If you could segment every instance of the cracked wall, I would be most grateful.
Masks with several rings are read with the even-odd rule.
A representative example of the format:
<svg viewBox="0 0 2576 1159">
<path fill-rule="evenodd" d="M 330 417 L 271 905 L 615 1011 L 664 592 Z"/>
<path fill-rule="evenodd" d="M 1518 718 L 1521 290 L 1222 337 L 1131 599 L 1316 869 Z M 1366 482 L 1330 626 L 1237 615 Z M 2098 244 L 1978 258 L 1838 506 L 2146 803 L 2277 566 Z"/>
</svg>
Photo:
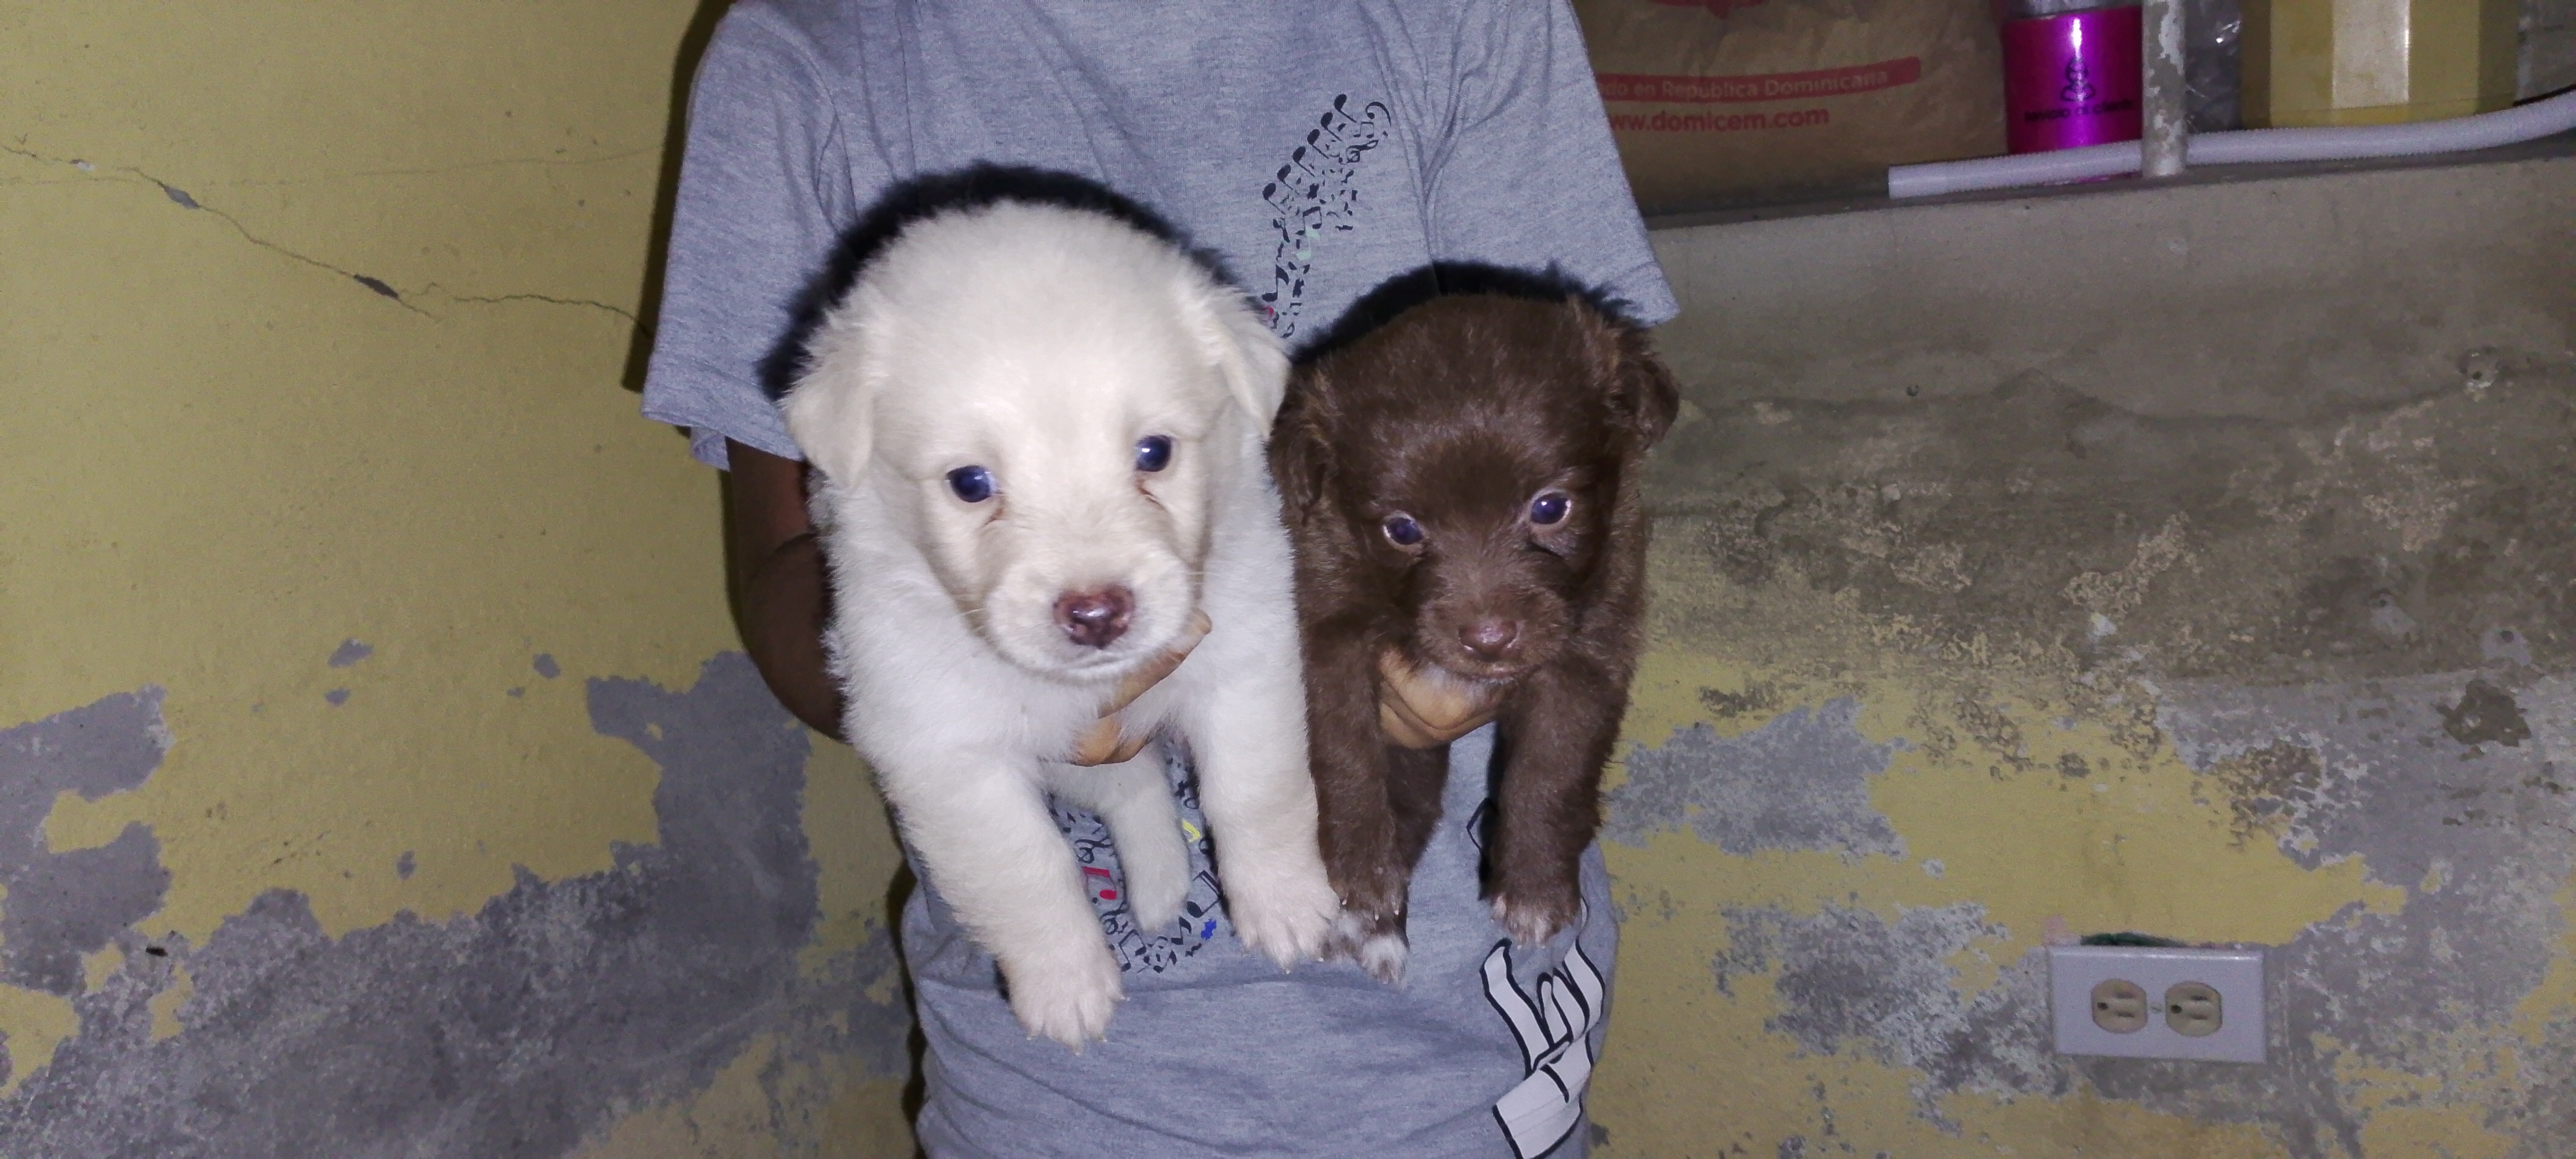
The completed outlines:
<svg viewBox="0 0 2576 1159">
<path fill-rule="evenodd" d="M 2576 162 L 2562 144 L 2489 164 L 2211 180 L 2151 193 L 2115 190 L 1662 230 L 1656 241 L 1686 308 L 1661 337 L 1688 382 L 1684 417 L 1652 468 L 1656 522 L 1654 635 L 1609 803 L 1607 851 L 1627 922 L 1617 1011 L 1593 1106 L 1612 1155 L 2559 1157 L 2576 1146 L 2576 940 L 2565 917 L 2576 886 L 2576 445 Z M 2262 1066 L 2061 1058 L 2048 1047 L 2046 943 L 2117 930 L 2271 948 L 2271 1062 Z"/>
<path fill-rule="evenodd" d="M 722 6 L 705 2 L 393 5 L 325 12 L 280 0 L 178 5 L 111 2 L 12 7 L 0 31 L 0 462 L 0 991 L 0 1152 L 12 1155 L 486 1155 L 875 1154 L 895 1149 L 908 1026 L 884 922 L 896 856 L 871 791 L 845 749 L 808 745 L 731 650 L 712 478 L 672 433 L 636 418 L 631 390 L 684 54 Z"/>
<path fill-rule="evenodd" d="M 2576 738 L 2568 484 L 2576 322 L 2576 182 L 2562 148 L 2509 164 L 2219 182 L 1660 232 L 1687 314 L 1665 334 L 1691 403 L 1655 467 L 1657 620 L 1607 826 L 1627 928 L 1616 1017 L 1592 1101 L 1605 1155 L 2561 1156 L 2576 1126 L 2576 987 L 2566 770 Z M 0 461 L 0 1058 L 0 1149 L 12 1154 L 899 1154 L 905 1016 L 883 916 L 896 858 L 871 791 L 844 749 L 806 744 L 731 655 L 710 477 L 632 406 L 678 62 L 716 5 L 454 2 L 325 12 L 276 0 L 176 6 L 105 0 L 0 13 Z M 2259 1069 L 2061 1059 L 2046 1050 L 2044 941 L 2109 928 L 2275 947 L 2276 1062 Z"/>
</svg>

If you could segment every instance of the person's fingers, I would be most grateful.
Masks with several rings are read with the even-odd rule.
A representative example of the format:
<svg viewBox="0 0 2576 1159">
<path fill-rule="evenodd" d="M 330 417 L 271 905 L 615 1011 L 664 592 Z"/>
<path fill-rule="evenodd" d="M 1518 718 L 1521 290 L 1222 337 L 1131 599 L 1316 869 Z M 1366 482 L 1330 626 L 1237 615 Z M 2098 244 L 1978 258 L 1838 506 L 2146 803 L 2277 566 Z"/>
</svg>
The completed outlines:
<svg viewBox="0 0 2576 1159">
<path fill-rule="evenodd" d="M 1388 743 L 1406 748 L 1421 749 L 1436 747 L 1447 742 L 1433 730 L 1404 711 L 1399 703 L 1388 697 L 1380 701 L 1380 723 L 1382 738 Z"/>
<path fill-rule="evenodd" d="M 1100 763 L 1122 763 L 1136 758 L 1151 740 L 1152 736 L 1126 736 L 1122 733 L 1122 738 L 1108 760 Z"/>
<path fill-rule="evenodd" d="M 1121 719 L 1115 715 L 1100 719 L 1080 737 L 1067 761 L 1079 767 L 1121 763 L 1135 758 L 1152 739 L 1151 734 L 1129 737 L 1123 732 Z"/>
<path fill-rule="evenodd" d="M 1195 613 L 1189 626 L 1171 647 L 1125 678 L 1101 710 L 1101 715 L 1106 718 L 1116 713 L 1171 674 L 1205 637 L 1212 628 L 1212 623 L 1203 609 Z"/>
<path fill-rule="evenodd" d="M 1069 763 L 1081 766 L 1121 763 L 1135 758 L 1154 735 L 1127 736 L 1118 713 L 1177 669 L 1212 629 L 1212 623 L 1203 609 L 1195 613 L 1188 627 L 1172 646 L 1124 679 L 1101 709 L 1100 718 L 1077 742 Z"/>
<path fill-rule="evenodd" d="M 1448 743 L 1491 720 L 1499 709 L 1499 690 L 1457 681 L 1428 678 L 1391 652 L 1382 654 L 1379 663 L 1381 677 L 1380 716 L 1381 730 L 1388 742 L 1411 748 L 1426 748 Z"/>
</svg>

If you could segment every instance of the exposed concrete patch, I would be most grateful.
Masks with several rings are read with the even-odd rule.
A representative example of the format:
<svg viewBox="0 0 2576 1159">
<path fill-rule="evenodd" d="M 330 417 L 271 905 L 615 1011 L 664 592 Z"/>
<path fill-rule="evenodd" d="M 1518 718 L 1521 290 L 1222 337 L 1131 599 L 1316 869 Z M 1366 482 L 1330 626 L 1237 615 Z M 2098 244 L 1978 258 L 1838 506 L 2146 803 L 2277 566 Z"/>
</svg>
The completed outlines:
<svg viewBox="0 0 2576 1159">
<path fill-rule="evenodd" d="M 2202 770 L 2224 792 L 2234 817 L 2233 830 L 2241 842 L 2263 834 L 2278 840 L 2288 824 L 2320 803 L 2325 787 L 2325 770 L 2314 750 L 2288 740 L 2278 740 L 2211 763 Z"/>
<path fill-rule="evenodd" d="M 2532 1083 L 2519 1099 L 2493 1107 L 2488 1116 L 2488 1128 L 2516 1134 L 2521 1142 L 2512 1159 L 2555 1159 L 2569 1140 L 2576 1140 L 2576 1082 L 2563 1081 L 2564 1076 L 2576 1075 L 2576 1015 L 2553 1020 L 2541 1043 L 2521 1045 L 2518 1051 L 2521 1065 L 2543 1075 L 2561 1076 L 2562 1081 Z"/>
<path fill-rule="evenodd" d="M 374 651 L 372 647 L 351 637 L 343 641 L 334 651 L 327 661 L 329 667 L 336 668 L 350 667 L 371 657 Z"/>
<path fill-rule="evenodd" d="M 2561 676 L 2513 686 L 2461 675 L 2271 689 L 2191 683 L 2167 690 L 2163 718 L 2178 752 L 2234 804 L 2241 834 L 2268 836 L 2306 868 L 2362 856 L 2372 878 L 2409 891 L 2400 913 L 2368 913 L 2357 903 L 2274 949 L 2273 1061 L 2258 1068 L 2115 1059 L 2059 1059 L 2049 1052 L 2044 951 L 2033 950 L 1972 999 L 1959 999 L 1944 959 L 1982 938 L 1999 937 L 1976 905 L 1901 910 L 1894 924 L 1864 910 L 1833 907 L 1810 919 L 1771 909 L 1729 910 L 1730 947 L 1714 964 L 1721 993 L 1739 976 L 1772 971 L 1781 1012 L 1767 1024 L 1813 1054 L 1858 1051 L 1923 1072 L 1917 1112 L 1940 1123 L 1938 1100 L 1953 1093 L 2064 1095 L 2077 1074 L 2099 1094 L 2205 1122 L 2258 1124 L 2298 1159 L 2362 1159 L 2365 1124 L 2381 1105 L 2490 1107 L 2493 1128 L 2519 1136 L 2529 1156 L 2562 1155 L 2576 1111 L 2567 1093 L 2576 1061 L 2576 1020 L 2561 1019 L 2540 1049 L 2526 1048 L 2512 1027 L 2518 1004 L 2545 980 L 2566 928 L 2555 895 L 2576 867 L 2576 804 L 2564 765 L 2576 748 L 2576 681 Z M 2452 735 L 2463 700 L 2493 707 L 2509 697 L 2536 742 L 2509 746 Z M 2498 1061 L 2507 1049 L 2524 1049 L 2517 1068 Z"/>
<path fill-rule="evenodd" d="M 2517 1103 L 2526 1113 L 2495 1118 L 2538 1156 L 2563 1148 L 2569 1072 L 2538 1051 L 2510 1074 L 2500 1066 L 2518 1003 L 2544 981 L 2566 925 L 2553 896 L 2576 865 L 2576 809 L 2558 763 L 2576 741 L 2576 681 L 2554 678 L 2518 690 L 2541 745 L 2461 747 L 2444 720 L 2473 678 L 2456 675 L 2344 685 L 2262 689 L 2200 683 L 2169 689 L 2164 718 L 2179 753 L 2234 798 L 2249 829 L 2276 835 L 2283 852 L 2309 867 L 2360 855 L 2373 878 L 2410 892 L 2401 913 L 2367 913 L 2357 903 L 2273 950 L 2276 1017 L 2268 1066 L 2223 1068 L 2137 1060 L 2080 1059 L 2072 1065 L 2099 1094 L 2203 1121 L 2259 1124 L 2299 1159 L 2364 1156 L 2363 1127 L 2376 1106 Z M 1965 942 L 1956 916 L 1909 930 L 1844 910 L 1806 923 L 1764 915 L 1750 919 L 1752 957 L 1731 949 L 1720 975 L 1782 959 L 1780 1029 L 1815 1051 L 1857 1040 L 1879 1057 L 1925 1070 L 1924 1102 L 1957 1090 L 2063 1091 L 2056 1064 L 2022 1055 L 1989 1056 L 1988 1042 L 2024 1039 L 2045 1058 L 2044 961 L 2037 952 L 1968 1005 L 1994 1021 L 1970 1034 L 1922 957 Z M 1793 984 L 1790 962 L 1798 954 L 1825 964 Z M 1912 1009 L 1887 1015 L 1890 988 L 1909 992 Z M 2403 1076 L 2402 1090 L 2374 1089 L 2370 1072 Z"/>
<path fill-rule="evenodd" d="M 2153 535 L 2142 540 L 2132 561 L 2112 572 L 2087 571 L 2070 580 L 2063 591 L 2064 598 L 2096 615 L 2088 624 L 2087 634 L 2096 638 L 2116 632 L 2116 618 L 2126 614 L 2144 599 L 2147 584 L 2178 564 L 2191 559 L 2184 542 L 2189 520 L 2177 512 Z"/>
<path fill-rule="evenodd" d="M 1819 709 L 1797 708 L 1740 737 L 1721 738 L 1706 723 L 1676 731 L 1665 744 L 1651 749 L 1638 745 L 1626 760 L 1628 780 L 1609 795 L 1606 834 L 1630 845 L 1643 845 L 1656 832 L 1686 828 L 1733 854 L 1764 850 L 1830 850 L 1854 859 L 1875 854 L 1904 859 L 1906 845 L 1868 799 L 1868 779 L 1884 774 L 1897 743 L 1874 743 L 1857 730 L 1858 701 L 1839 697 Z"/>
<path fill-rule="evenodd" d="M 2483 678 L 2469 681 L 2456 704 L 2440 708 L 2444 731 L 2453 739 L 2465 745 L 2499 744 L 2512 748 L 2532 738 L 2531 730 L 2512 695 Z"/>
<path fill-rule="evenodd" d="M 158 862 L 159 844 L 147 827 L 132 823 L 108 846 L 56 853 L 48 847 L 42 827 L 59 794 L 72 791 L 88 801 L 142 786 L 159 764 L 171 741 L 160 714 L 164 690 L 154 685 L 0 732 L 0 884 L 8 891 L 0 913 L 0 979 L 64 997 L 83 989 L 81 956 L 105 948 L 118 932 L 158 909 L 170 876 Z"/>
<path fill-rule="evenodd" d="M 908 1017 L 885 935 L 838 956 L 813 978 L 799 977 L 796 961 L 817 916 L 816 878 L 799 819 L 806 735 L 773 701 L 746 657 L 728 653 L 707 663 L 695 688 L 676 693 L 636 680 L 592 680 L 589 706 L 599 732 L 633 743 L 660 764 L 658 844 L 617 849 L 615 869 L 551 883 L 528 874 L 476 914 L 436 924 L 408 917 L 329 939 L 300 894 L 273 891 L 222 924 L 202 948 L 167 941 L 152 955 L 132 933 L 124 967 L 96 992 L 76 1000 L 82 1030 L 0 1107 L 0 1152 L 16 1159 L 194 1155 L 546 1156 L 564 1154 L 620 1115 L 697 1091 L 760 1034 L 783 1034 L 794 1059 L 851 1061 L 878 1075 L 902 1075 Z M 183 966 L 194 990 L 176 1012 L 181 1032 L 154 1041 L 150 1005 Z M 131 771 L 146 751 L 131 724 L 104 749 Z M 805 1081 L 787 1065 L 766 1077 L 778 1085 Z"/>
<path fill-rule="evenodd" d="M 2045 955 L 2036 949 L 2002 968 L 1997 982 L 1970 999 L 1957 992 L 1957 972 L 1947 960 L 1981 941 L 2006 939 L 2009 931 L 1986 921 L 1984 907 L 1963 903 L 1939 908 L 1900 907 L 1894 924 L 1867 910 L 1834 906 L 1809 919 L 1770 907 L 1727 911 L 1729 946 L 1712 964 L 1720 993 L 1732 993 L 1733 978 L 1777 970 L 1772 986 L 1780 1012 L 1765 1023 L 1769 1030 L 1789 1036 L 1811 1055 L 1831 1055 L 1855 1048 L 1888 1065 L 1915 1068 L 1927 1076 L 1915 1089 L 1919 1114 L 1946 1129 L 1954 1129 L 1936 1105 L 1942 1095 L 1966 1090 L 2007 1099 L 2028 1093 L 2064 1094 L 2071 1086 L 2071 1071 L 2050 1050 Z"/>
<path fill-rule="evenodd" d="M 1700 702 L 1718 719 L 1727 720 L 1756 713 L 1769 713 L 1778 709 L 1783 701 L 1781 689 L 1774 682 L 1758 681 L 1749 684 L 1739 692 L 1728 692 L 1715 688 L 1701 688 L 1698 694 Z"/>
</svg>

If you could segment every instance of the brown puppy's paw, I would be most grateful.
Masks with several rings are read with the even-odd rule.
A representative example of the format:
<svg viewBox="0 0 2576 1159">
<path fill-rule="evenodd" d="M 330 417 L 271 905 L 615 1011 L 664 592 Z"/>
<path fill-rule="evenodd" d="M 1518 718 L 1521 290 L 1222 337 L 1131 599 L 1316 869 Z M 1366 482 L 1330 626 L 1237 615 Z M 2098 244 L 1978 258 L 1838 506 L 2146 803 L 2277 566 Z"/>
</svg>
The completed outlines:
<svg viewBox="0 0 2576 1159">
<path fill-rule="evenodd" d="M 1494 917 L 1516 944 L 1535 947 L 1546 942 L 1577 920 L 1581 911 L 1580 891 L 1572 882 L 1532 887 L 1527 884 L 1508 885 L 1491 899 Z"/>
<path fill-rule="evenodd" d="M 1401 981 L 1409 954 L 1409 946 L 1400 914 L 1367 913 L 1345 910 L 1337 919 L 1327 940 L 1324 956 L 1327 960 L 1347 960 L 1355 963 L 1382 982 L 1393 984 Z"/>
</svg>

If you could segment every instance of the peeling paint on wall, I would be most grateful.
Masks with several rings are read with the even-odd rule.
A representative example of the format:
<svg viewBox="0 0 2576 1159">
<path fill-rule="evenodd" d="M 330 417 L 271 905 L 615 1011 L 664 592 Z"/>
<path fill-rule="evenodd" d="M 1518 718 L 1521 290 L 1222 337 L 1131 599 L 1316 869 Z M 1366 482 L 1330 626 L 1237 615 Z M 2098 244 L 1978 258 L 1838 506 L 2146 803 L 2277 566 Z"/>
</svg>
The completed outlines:
<svg viewBox="0 0 2576 1159">
<path fill-rule="evenodd" d="M 90 800 L 141 786 L 159 766 L 171 740 L 161 718 L 162 689 L 150 687 L 0 732 L 0 886 L 7 890 L 0 917 L 0 980 L 65 997 L 82 989 L 82 956 L 105 948 L 116 934 L 157 910 L 171 878 L 159 863 L 159 844 L 147 827 L 132 823 L 106 847 L 58 851 L 49 848 L 42 825 L 59 795 L 69 793 Z"/>
<path fill-rule="evenodd" d="M 2033 997 L 2046 992 L 2045 957 L 2034 954 L 2011 964 L 1996 985 L 1972 996 L 1958 993 L 1959 974 L 1948 960 L 1981 944 L 2006 940 L 2010 932 L 1984 920 L 1982 907 L 1966 903 L 1942 907 L 1900 907 L 1894 923 L 1866 910 L 1830 905 L 1814 917 L 1799 917 L 1773 907 L 1728 912 L 1729 948 L 1713 962 L 1719 993 L 1732 994 L 1731 979 L 1769 975 L 1779 1011 L 1765 1025 L 1815 1056 L 1851 1049 L 1927 1074 L 1918 1092 L 1923 1116 L 1953 1132 L 1957 1129 L 1939 1110 L 1937 1096 L 1959 1092 L 2064 1094 L 2071 1084 L 2064 1065 L 2050 1053 L 2048 1027 L 2027 1017 Z"/>
<path fill-rule="evenodd" d="M 1706 723 L 1678 732 L 1662 747 L 1635 750 L 1627 759 L 1628 779 L 1608 796 L 1609 818 L 1604 830 L 1609 838 L 1637 846 L 1655 832 L 1684 828 L 1736 855 L 1767 849 L 1809 849 L 1905 858 L 1905 844 L 1868 802 L 1868 780 L 1886 771 L 1889 755 L 1899 742 L 1873 743 L 1853 729 L 1858 703 L 1840 698 L 1815 711 L 1795 709 L 1742 736 L 1722 739 Z"/>
<path fill-rule="evenodd" d="M 2576 1134 L 2576 793 L 2576 536 L 2576 291 L 2564 277 L 2576 230 L 2562 213 L 2576 157 L 2530 163 L 1971 204 L 1677 230 L 1656 238 L 1687 309 L 1660 337 L 1686 378 L 1684 415 L 1649 469 L 1656 528 L 1651 639 L 1608 812 L 1609 862 L 1626 913 L 1618 1010 L 1594 1089 L 1605 1155 L 2188 1155 L 2200 1159 L 2564 1159 Z M 2044 940 L 2121 930 L 2268 947 L 2270 1063 L 2250 1065 L 2059 1057 L 2050 1049 Z"/>
<path fill-rule="evenodd" d="M 698 1092 L 761 1035 L 781 1043 L 768 1082 L 788 1085 L 835 1064 L 886 1077 L 905 1074 L 909 1021 L 884 933 L 806 973 L 797 964 L 818 914 L 814 874 L 799 813 L 808 735 L 778 708 L 746 658 L 730 653 L 710 661 L 694 687 L 677 693 L 632 679 L 590 682 L 595 727 L 645 751 L 661 769 L 658 843 L 621 850 L 614 870 L 550 883 L 530 875 L 475 914 L 436 924 L 408 917 L 329 938 L 300 894 L 273 891 L 223 923 L 202 947 L 118 930 L 124 965 L 77 1003 L 82 1030 L 0 1107 L 0 1150 L 12 1156 L 325 1155 L 561 1155 L 626 1114 Z M 89 784 L 139 785 L 161 742 L 150 700 L 128 696 L 5 734 L 18 753 L 70 736 Z M 155 1038 L 150 1007 L 184 972 L 191 990 L 177 1008 L 178 1034 Z"/>
<path fill-rule="evenodd" d="M 632 390 L 687 63 L 724 5 L 697 0 L 474 1 L 372 7 L 324 21 L 294 2 L 248 0 L 220 6 L 85 4 L 10 8 L 0 31 L 0 302 L 0 638 L 0 730 L 50 743 L 65 708 L 128 750 L 0 769 L 1 1154 L 513 1154 L 580 1146 L 591 1159 L 826 1153 L 841 1140 L 900 1135 L 904 998 L 883 927 L 896 850 L 862 772 L 844 751 L 812 754 L 733 661 L 698 677 L 706 658 L 738 645 L 726 602 L 717 483 L 670 430 L 637 417 Z M 749 712 L 724 742 L 689 739 L 688 695 Z M 700 743 L 734 745 L 744 766 L 718 777 Z M 177 738 L 164 755 L 135 739 L 153 714 Z"/>
</svg>

